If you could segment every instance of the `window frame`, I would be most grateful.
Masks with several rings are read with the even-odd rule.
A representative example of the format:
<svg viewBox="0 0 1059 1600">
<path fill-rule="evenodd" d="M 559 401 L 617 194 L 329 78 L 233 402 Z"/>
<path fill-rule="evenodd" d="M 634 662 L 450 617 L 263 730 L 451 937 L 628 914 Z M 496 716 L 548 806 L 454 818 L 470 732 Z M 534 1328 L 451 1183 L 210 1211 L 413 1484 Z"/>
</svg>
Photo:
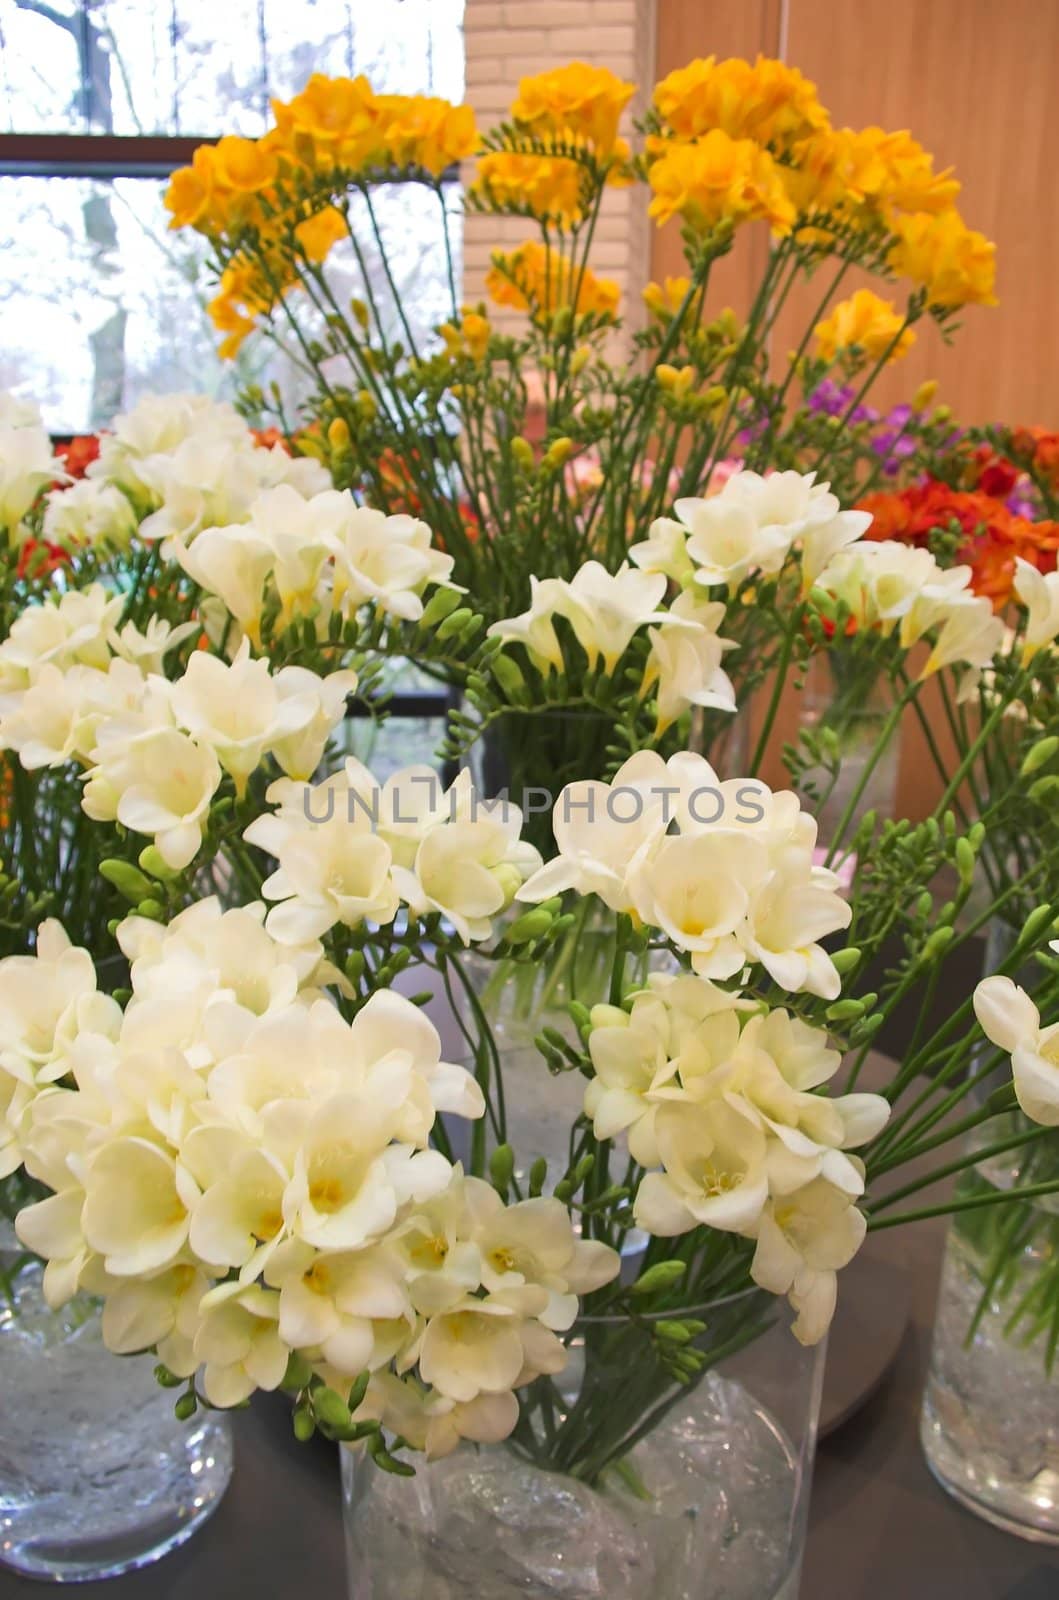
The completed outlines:
<svg viewBox="0 0 1059 1600">
<path fill-rule="evenodd" d="M 115 179 L 120 178 L 165 179 L 178 167 L 190 164 L 195 150 L 202 145 L 217 144 L 219 136 L 119 135 L 98 134 L 22 134 L 0 133 L 0 177 L 71 178 Z M 388 704 L 389 715 L 397 720 L 443 718 L 455 702 L 453 692 L 440 686 L 437 690 L 396 690 Z M 347 718 L 360 719 L 373 715 L 370 706 L 354 697 L 347 707 Z M 458 165 L 443 172 L 441 182 L 446 185 L 460 182 Z M 445 763 L 444 780 L 450 783 L 455 775 L 451 764 Z M 54 435 L 55 443 L 69 442 L 70 435 Z"/>
</svg>

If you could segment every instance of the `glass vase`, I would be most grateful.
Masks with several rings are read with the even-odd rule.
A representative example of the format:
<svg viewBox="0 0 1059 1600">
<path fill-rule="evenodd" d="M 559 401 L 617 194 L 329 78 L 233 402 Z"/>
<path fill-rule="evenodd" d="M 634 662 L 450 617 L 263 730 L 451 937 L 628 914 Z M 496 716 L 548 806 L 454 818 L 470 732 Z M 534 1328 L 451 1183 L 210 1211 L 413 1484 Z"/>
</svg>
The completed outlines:
<svg viewBox="0 0 1059 1600">
<path fill-rule="evenodd" d="M 459 957 L 465 985 L 456 991 L 458 1012 L 471 1039 L 482 1037 L 476 1008 L 480 1006 L 502 1064 L 508 1140 L 517 1154 L 520 1174 L 542 1156 L 561 1171 L 566 1167 L 570 1129 L 583 1108 L 585 1080 L 577 1070 L 551 1072 L 534 1040 L 546 1029 L 561 1034 L 573 1045 L 579 1041 L 568 1007 L 573 1000 L 590 1007 L 608 998 L 616 950 L 617 918 L 602 902 L 585 897 L 577 907 L 575 923 L 541 961 L 493 960 L 470 948 Z M 667 952 L 654 951 L 626 958 L 624 987 L 643 985 L 652 971 L 677 970 L 674 958 Z M 516 905 L 515 915 L 528 908 Z"/>
<path fill-rule="evenodd" d="M 791 1336 L 786 1308 L 770 1296 L 752 1290 L 691 1312 L 707 1329 L 695 1342 L 707 1364 L 693 1384 L 679 1388 L 660 1366 L 652 1319 L 584 1319 L 572 1328 L 567 1371 L 523 1390 L 520 1423 L 509 1442 L 486 1446 L 461 1445 L 451 1457 L 418 1463 L 414 1479 L 386 1475 L 355 1447 L 342 1452 L 342 1473 L 350 1600 L 644 1600 L 796 1600 L 803 1552 L 825 1347 L 805 1349 Z"/>
<path fill-rule="evenodd" d="M 1030 1540 L 1059 1543 L 1059 1197 L 1040 1197 L 967 1210 L 954 1216 L 948 1232 L 936 1313 L 931 1362 L 921 1416 L 921 1438 L 928 1464 L 938 1481 L 966 1507 L 987 1520 Z M 983 1198 L 1059 1177 L 1059 1129 L 1021 1147 L 985 1158 L 960 1180 L 959 1198 Z M 995 917 L 989 927 L 984 965 L 987 975 L 1002 970 L 1023 917 L 1018 912 L 1013 921 Z M 972 1138 L 981 1150 L 1031 1131 L 1032 1123 L 1018 1110 L 990 1120 Z M 1009 1077 L 1003 1067 L 970 1088 L 969 1103 L 978 1106 Z M 1033 972 L 1016 972 L 1015 979 L 1032 988 Z M 972 1070 L 989 1064 L 986 1053 L 972 1063 Z M 1018 880 L 1017 865 L 1007 863 L 1009 879 Z"/>
<path fill-rule="evenodd" d="M 174 1393 L 160 1388 L 153 1377 L 154 1357 L 116 1358 L 103 1347 L 99 1302 L 79 1295 L 58 1313 L 49 1310 L 42 1295 L 42 1268 L 33 1260 L 26 1265 L 12 1231 L 0 1222 L 0 1270 L 0 1564 L 32 1578 L 64 1583 L 110 1577 L 151 1564 L 188 1539 L 217 1507 L 231 1476 L 233 1451 L 230 1422 L 225 1415 L 207 1410 L 183 1425 L 173 1416 Z"/>
<path fill-rule="evenodd" d="M 899 737 L 891 736 L 878 759 L 873 759 L 894 704 L 892 683 L 871 654 L 857 650 L 855 639 L 849 645 L 815 652 L 807 666 L 801 718 L 804 739 L 800 749 L 804 763 L 795 783 L 805 803 L 817 818 L 820 845 L 829 846 L 841 826 L 843 839 L 848 839 L 869 810 L 886 820 L 894 815 L 900 752 Z"/>
</svg>

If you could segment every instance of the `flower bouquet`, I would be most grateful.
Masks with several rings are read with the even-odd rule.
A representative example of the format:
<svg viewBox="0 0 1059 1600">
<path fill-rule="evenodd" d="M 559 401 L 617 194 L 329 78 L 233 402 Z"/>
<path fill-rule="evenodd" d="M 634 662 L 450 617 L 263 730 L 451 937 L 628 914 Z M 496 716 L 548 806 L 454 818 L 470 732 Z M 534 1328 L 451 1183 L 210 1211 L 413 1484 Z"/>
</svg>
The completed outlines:
<svg viewBox="0 0 1059 1600">
<path fill-rule="evenodd" d="M 791 551 L 803 574 L 798 603 L 774 625 L 791 662 L 855 629 L 876 648 L 895 695 L 859 789 L 933 676 L 983 705 L 934 814 L 921 824 L 880 823 L 850 794 L 821 863 L 813 812 L 756 775 L 768 730 L 742 776 L 721 778 L 699 753 L 631 749 L 608 780 L 577 780 L 554 798 L 551 860 L 524 838 L 521 808 L 413 767 L 380 784 L 353 758 L 310 782 L 349 688 L 350 659 L 370 681 L 375 647 L 453 653 L 449 612 L 419 592 L 450 569 L 428 542 L 412 566 L 396 559 L 385 520 L 338 491 L 265 490 L 241 522 L 170 535 L 180 571 L 207 573 L 211 549 L 260 574 L 253 607 L 202 582 L 187 602 L 212 648 L 164 652 L 162 672 L 120 658 L 121 612 L 95 626 L 96 665 L 63 651 L 22 656 L 2 730 L 23 765 L 44 707 L 73 705 L 69 734 L 48 746 L 49 770 L 84 773 L 82 807 L 108 840 L 106 877 L 134 908 L 113 927 L 131 982 L 117 997 L 100 992 L 89 955 L 47 922 L 32 953 L 1 963 L 5 1167 L 27 1174 L 16 1225 L 23 1245 L 46 1262 L 42 1290 L 54 1307 L 83 1292 L 102 1301 L 102 1337 L 115 1353 L 151 1352 L 184 1420 L 244 1402 L 256 1389 L 289 1391 L 300 1438 L 317 1431 L 344 1444 L 354 1593 L 446 1595 L 479 1580 L 483 1547 L 500 1550 L 490 1593 L 560 1593 L 575 1548 L 585 1594 L 654 1580 L 673 1594 L 793 1594 L 800 1556 L 818 1367 L 842 1272 L 869 1230 L 948 1210 L 1015 1206 L 1059 1190 L 1053 1177 L 921 1206 L 914 1195 L 991 1154 L 1033 1149 L 1057 1114 L 1058 1081 L 1040 1036 L 989 1096 L 970 999 L 936 1018 L 947 963 L 989 919 L 1038 897 L 992 981 L 1004 985 L 1055 937 L 1056 849 L 1048 830 L 1024 875 L 995 881 L 985 912 L 969 909 L 993 828 L 1029 805 L 1045 812 L 1058 741 L 1027 714 L 1056 691 L 1052 578 L 1006 630 L 964 569 L 876 540 L 810 476 L 733 475 L 718 499 L 747 523 L 749 548 Z M 474 960 L 550 969 L 587 905 L 614 919 L 610 971 L 569 1006 L 569 1028 L 540 1033 L 536 1076 L 511 1079 L 479 998 Z M 533 624 L 459 625 L 479 722 L 518 674 L 558 704 L 570 681 L 547 656 L 561 625 L 541 607 Z M 658 723 L 653 628 L 601 606 L 592 640 L 591 691 Z M 593 583 L 653 583 L 656 607 L 707 560 L 693 530 L 662 521 L 625 575 L 592 571 Z M 859 1079 L 896 1006 L 919 1005 L 914 1044 L 869 1093 Z M 85 593 L 61 590 L 14 621 L 10 638 L 53 639 Z M 1002 727 L 1013 739 L 979 816 L 965 810 L 965 787 L 990 760 Z M 452 1063 L 422 1006 L 444 995 L 465 1037 Z M 521 1135 L 546 1103 L 562 1139 L 541 1155 Z M 977 1002 L 989 1037 L 1014 1042 L 987 984 Z M 161 640 L 170 590 L 161 584 L 137 628 Z M 279 579 L 292 552 L 304 554 L 312 580 Z M 221 861 L 224 899 L 204 892 L 203 870 Z M 138 673 L 115 707 L 104 698 L 128 664 Z M 723 1481 L 731 1514 L 702 1522 Z M 413 553 L 424 535 L 397 518 Z M 1011 1128 L 1016 1102 L 1034 1125 Z"/>
<path fill-rule="evenodd" d="M 659 684 L 657 729 L 637 718 L 631 748 L 654 742 L 668 755 L 692 743 L 718 763 L 734 752 L 725 672 L 743 706 L 753 688 L 787 665 L 774 621 L 805 582 L 791 541 L 768 532 L 751 548 L 754 526 L 735 495 L 712 503 L 736 456 L 748 470 L 793 468 L 841 478 L 847 440 L 875 375 L 906 349 L 924 316 L 948 331 L 959 308 L 992 300 L 993 246 L 965 225 L 954 205 L 959 186 L 909 134 L 834 128 L 812 84 L 782 62 L 709 59 L 675 70 L 657 85 L 635 148 L 618 130 L 635 85 L 577 62 L 524 80 L 506 122 L 480 135 L 469 108 L 426 97 L 376 94 L 366 80 L 312 78 L 302 94 L 274 105 L 275 125 L 258 141 L 227 136 L 174 175 L 168 198 L 173 227 L 193 227 L 210 242 L 220 277 L 212 312 L 229 355 L 250 336 L 273 340 L 302 370 L 308 393 L 296 415 L 276 414 L 286 434 L 310 424 L 326 447 L 334 479 L 389 512 L 422 515 L 453 562 L 452 575 L 490 625 L 523 613 L 531 631 L 542 611 L 563 619 L 559 631 L 539 630 L 550 663 L 581 691 L 527 718 L 513 668 L 509 701 L 486 730 L 491 790 L 612 775 L 631 745 L 608 700 L 591 690 L 595 667 L 612 667 L 624 627 L 655 622 L 662 589 L 622 565 L 650 526 L 672 507 L 696 546 L 697 584 L 677 599 L 651 665 Z M 442 220 L 452 302 L 448 319 L 425 345 L 403 308 L 372 196 L 378 183 L 414 181 Z M 646 325 L 591 264 L 600 215 L 614 185 L 638 185 L 657 224 L 679 220 L 687 274 L 646 288 Z M 486 285 L 493 308 L 460 302 L 451 253 L 451 168 L 469 161 L 466 204 L 478 213 L 525 219 L 526 243 L 495 255 Z M 711 269 L 748 227 L 769 234 L 765 265 L 746 319 L 709 304 Z M 769 334 L 793 291 L 808 278 L 826 285 L 790 361 L 778 374 L 769 363 Z M 898 305 L 868 290 L 836 299 L 852 267 L 904 283 Z M 813 408 L 821 385 L 839 380 L 856 386 L 837 416 Z M 776 507 L 783 528 L 809 513 L 805 487 L 799 504 Z M 726 643 L 717 643 L 714 603 L 727 590 Z M 381 259 L 381 284 L 368 272 L 367 250 Z M 546 828 L 529 824 L 538 845 L 551 847 Z M 609 641 L 599 632 L 602 613 L 613 619 Z"/>
</svg>

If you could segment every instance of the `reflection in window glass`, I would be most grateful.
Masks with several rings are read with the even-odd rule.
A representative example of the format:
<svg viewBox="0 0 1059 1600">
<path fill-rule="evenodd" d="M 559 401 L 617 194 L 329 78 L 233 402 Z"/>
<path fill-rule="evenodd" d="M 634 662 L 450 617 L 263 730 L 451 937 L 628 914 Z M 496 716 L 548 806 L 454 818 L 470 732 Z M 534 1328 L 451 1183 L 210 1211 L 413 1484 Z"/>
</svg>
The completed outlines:
<svg viewBox="0 0 1059 1600">
<path fill-rule="evenodd" d="M 144 179 L 92 180 L 50 178 L 0 178 L 0 212 L 6 221 L 0 248 L 0 385 L 41 404 L 46 425 L 59 434 L 97 428 L 145 394 L 190 389 L 230 398 L 246 383 L 277 382 L 292 411 L 304 390 L 299 368 L 261 335 L 248 339 L 235 363 L 221 363 L 215 354 L 216 336 L 204 308 L 214 291 L 205 263 L 207 245 L 191 231 L 170 232 L 162 200 L 165 184 Z M 450 313 L 442 215 L 435 196 L 418 185 L 387 185 L 374 191 L 373 205 L 401 297 L 419 343 Z M 351 211 L 377 300 L 393 305 L 380 267 L 381 256 L 360 198 Z M 338 299 L 364 294 L 362 277 L 348 247 L 337 246 L 327 266 Z M 447 201 L 450 240 L 458 280 L 458 194 Z"/>
<path fill-rule="evenodd" d="M 0 125 L 11 131 L 208 135 L 229 131 L 255 137 L 264 131 L 270 97 L 290 98 L 313 72 L 369 76 L 377 88 L 392 92 L 432 92 L 459 100 L 463 89 L 462 0 L 250 0 L 54 0 L 38 9 L 5 2 L 0 9 Z"/>
</svg>

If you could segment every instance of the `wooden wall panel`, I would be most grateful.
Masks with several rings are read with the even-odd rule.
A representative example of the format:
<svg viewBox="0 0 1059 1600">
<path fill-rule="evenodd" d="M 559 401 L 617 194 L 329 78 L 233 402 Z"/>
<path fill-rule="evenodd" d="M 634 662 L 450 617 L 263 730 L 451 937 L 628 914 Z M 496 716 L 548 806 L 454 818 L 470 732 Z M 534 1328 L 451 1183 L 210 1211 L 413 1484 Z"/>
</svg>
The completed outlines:
<svg viewBox="0 0 1059 1600">
<path fill-rule="evenodd" d="M 926 376 L 939 379 L 942 397 L 966 421 L 1006 420 L 1059 426 L 1059 181 L 1055 111 L 1059 98 L 1059 0 L 658 0 L 657 77 L 697 56 L 779 54 L 816 81 L 836 125 L 907 127 L 934 153 L 938 166 L 954 165 L 964 188 L 959 201 L 965 218 L 998 244 L 998 308 L 969 308 L 954 344 L 946 349 L 933 328 L 921 326 L 913 352 L 886 374 L 876 393 L 885 404 L 905 399 Z M 925 740 L 913 718 L 904 729 L 898 811 L 916 818 L 931 811 L 939 791 Z M 746 310 L 760 275 L 765 238 L 749 230 L 714 276 L 709 304 Z M 773 345 L 779 359 L 799 340 L 820 287 L 811 299 L 793 300 L 778 324 Z M 766 778 L 778 784 L 784 781 L 778 750 L 798 726 L 797 696 L 785 692 Z M 680 235 L 672 225 L 655 234 L 652 276 L 681 271 Z M 943 749 L 947 746 L 940 703 L 928 692 L 923 702 Z"/>
<path fill-rule="evenodd" d="M 940 379 L 942 396 L 968 421 L 1008 420 L 1059 426 L 1059 184 L 1055 108 L 1059 93 L 1059 0 L 788 0 L 785 58 L 815 80 L 836 124 L 909 128 L 934 154 L 939 166 L 953 165 L 963 186 L 958 203 L 968 223 L 998 242 L 998 307 L 968 309 L 954 344 L 946 349 L 932 327 L 921 326 L 916 348 L 887 374 L 879 392 L 890 401 L 906 396 L 925 376 Z M 777 332 L 777 352 L 789 347 L 782 326 Z"/>
</svg>

